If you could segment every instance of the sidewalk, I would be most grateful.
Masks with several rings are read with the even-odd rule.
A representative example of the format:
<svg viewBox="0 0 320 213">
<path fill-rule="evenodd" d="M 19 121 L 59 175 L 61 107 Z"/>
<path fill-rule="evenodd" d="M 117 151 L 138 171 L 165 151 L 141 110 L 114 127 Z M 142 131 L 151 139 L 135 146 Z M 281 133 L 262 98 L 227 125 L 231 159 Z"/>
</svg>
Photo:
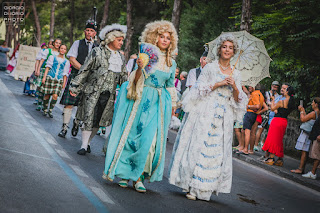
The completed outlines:
<svg viewBox="0 0 320 213">
<path fill-rule="evenodd" d="M 315 180 L 305 178 L 298 174 L 291 173 L 290 170 L 298 168 L 300 161 L 296 159 L 292 158 L 288 156 L 284 156 L 284 163 L 283 167 L 273 166 L 268 165 L 264 163 L 260 160 L 258 159 L 262 156 L 264 156 L 264 152 L 260 151 L 261 152 L 254 152 L 256 153 L 252 155 L 236 154 L 234 151 L 233 156 L 233 157 L 239 159 L 248 163 L 266 170 L 285 178 L 300 184 L 313 189 L 317 191 L 320 191 L 320 169 L 317 170 L 317 179 Z M 176 137 L 177 133 L 177 132 L 173 130 L 169 130 L 168 137 L 169 138 L 168 142 L 174 144 L 174 140 L 172 140 Z M 305 172 L 311 171 L 312 167 L 312 165 L 311 164 L 307 164 L 305 170 Z"/>
</svg>

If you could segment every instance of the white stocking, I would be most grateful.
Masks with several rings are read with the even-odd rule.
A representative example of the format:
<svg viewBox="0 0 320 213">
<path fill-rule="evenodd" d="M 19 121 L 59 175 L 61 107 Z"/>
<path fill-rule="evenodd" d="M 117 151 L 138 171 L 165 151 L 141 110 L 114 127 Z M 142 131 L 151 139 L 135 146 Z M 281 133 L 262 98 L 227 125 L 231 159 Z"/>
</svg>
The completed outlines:
<svg viewBox="0 0 320 213">
<path fill-rule="evenodd" d="M 72 108 L 64 108 L 63 111 L 64 115 L 63 116 L 63 123 L 67 124 L 68 125 L 70 121 L 72 113 Z"/>
<path fill-rule="evenodd" d="M 81 150 L 82 148 L 86 150 L 87 150 L 87 148 L 89 141 L 90 136 L 92 132 L 93 131 L 82 131 L 82 141 Z"/>
</svg>

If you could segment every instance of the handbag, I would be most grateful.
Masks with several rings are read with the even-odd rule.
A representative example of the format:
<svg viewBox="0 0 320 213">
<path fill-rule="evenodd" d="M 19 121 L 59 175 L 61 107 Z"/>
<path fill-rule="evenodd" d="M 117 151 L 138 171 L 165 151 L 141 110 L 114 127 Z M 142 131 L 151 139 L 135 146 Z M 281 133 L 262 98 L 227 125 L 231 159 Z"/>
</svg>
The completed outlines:
<svg viewBox="0 0 320 213">
<path fill-rule="evenodd" d="M 315 111 L 316 115 L 316 119 L 314 121 L 313 119 L 308 121 L 301 124 L 300 129 L 304 131 L 309 134 L 310 133 L 315 122 L 318 116 L 316 112 Z"/>
</svg>

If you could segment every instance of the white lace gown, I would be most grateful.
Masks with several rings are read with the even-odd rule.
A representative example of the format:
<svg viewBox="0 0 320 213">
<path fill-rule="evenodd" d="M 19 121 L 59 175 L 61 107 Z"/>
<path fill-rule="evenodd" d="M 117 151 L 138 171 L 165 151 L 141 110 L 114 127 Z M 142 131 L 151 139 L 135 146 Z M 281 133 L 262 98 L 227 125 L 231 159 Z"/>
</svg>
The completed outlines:
<svg viewBox="0 0 320 213">
<path fill-rule="evenodd" d="M 238 70 L 233 71 L 233 77 L 239 92 L 239 102 L 235 102 L 233 95 L 233 90 L 231 86 L 223 86 L 211 91 L 210 86 L 225 79 L 228 76 L 221 73 L 217 60 L 205 66 L 197 82 L 182 101 L 183 108 L 186 113 L 184 118 L 174 145 L 172 159 L 169 168 L 169 182 L 196 196 L 199 199 L 206 200 L 210 200 L 212 193 L 230 193 L 231 189 L 232 175 L 232 150 L 233 128 L 234 121 L 242 119 L 246 109 L 247 99 L 241 88 L 241 78 Z"/>
</svg>

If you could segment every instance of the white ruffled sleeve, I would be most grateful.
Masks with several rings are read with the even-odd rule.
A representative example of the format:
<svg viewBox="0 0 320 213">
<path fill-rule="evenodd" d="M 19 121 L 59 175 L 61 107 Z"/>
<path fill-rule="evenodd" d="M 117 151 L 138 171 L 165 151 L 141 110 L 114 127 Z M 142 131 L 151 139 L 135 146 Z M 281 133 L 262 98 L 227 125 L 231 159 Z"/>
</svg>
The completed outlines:
<svg viewBox="0 0 320 213">
<path fill-rule="evenodd" d="M 134 82 L 137 70 L 137 69 L 130 73 L 129 79 L 129 83 L 127 87 L 128 92 L 127 93 L 127 98 L 129 99 L 136 100 L 140 100 L 142 95 L 144 84 L 145 78 L 143 74 L 142 73 L 139 79 L 136 84 Z"/>
<path fill-rule="evenodd" d="M 212 86 L 216 83 L 216 79 L 214 73 L 215 73 L 214 69 L 214 65 L 210 63 L 205 66 L 196 82 L 191 88 L 187 95 L 183 98 L 182 103 L 182 107 L 185 112 L 189 112 L 193 109 L 197 107 L 196 106 L 199 102 L 201 100 L 207 96 L 212 91 L 210 87 L 211 86 Z"/>
<path fill-rule="evenodd" d="M 248 97 L 244 92 L 242 89 L 241 82 L 241 76 L 239 71 L 235 69 L 234 73 L 234 77 L 235 83 L 239 92 L 238 99 L 240 100 L 237 102 L 233 99 L 235 98 L 231 98 L 231 106 L 233 107 L 235 120 L 241 123 L 243 120 L 244 115 L 246 112 L 246 110 L 248 102 Z"/>
<path fill-rule="evenodd" d="M 46 63 L 46 66 L 44 67 L 49 67 L 51 69 L 53 65 L 54 57 L 53 55 L 50 55 Z"/>
</svg>

